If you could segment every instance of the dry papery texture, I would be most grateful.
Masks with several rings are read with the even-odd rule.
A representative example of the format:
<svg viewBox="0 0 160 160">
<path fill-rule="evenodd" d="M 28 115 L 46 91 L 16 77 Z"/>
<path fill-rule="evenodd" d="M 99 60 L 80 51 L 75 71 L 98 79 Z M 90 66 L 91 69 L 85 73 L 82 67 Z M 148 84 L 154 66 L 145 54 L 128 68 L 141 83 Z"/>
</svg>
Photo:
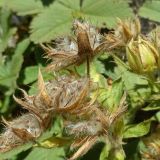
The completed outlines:
<svg viewBox="0 0 160 160">
<path fill-rule="evenodd" d="M 109 33 L 104 35 L 102 42 L 103 47 L 103 51 L 112 51 L 116 50 L 117 51 L 113 53 L 125 53 L 126 46 L 132 41 L 138 41 L 139 37 L 141 37 L 150 43 L 153 43 L 156 49 L 159 51 L 160 45 L 159 38 L 160 40 L 160 35 L 158 30 L 156 29 L 149 33 L 145 35 L 141 33 L 141 25 L 140 21 L 138 17 L 134 18 L 136 19 L 127 19 L 125 20 L 117 19 L 117 25 L 114 29 L 114 31 L 110 31 Z"/>
<path fill-rule="evenodd" d="M 48 71 L 55 71 L 66 68 L 67 67 L 71 65 L 79 65 L 88 59 L 86 58 L 87 56 L 90 60 L 91 59 L 96 55 L 103 50 L 104 46 L 103 40 L 104 38 L 96 27 L 92 26 L 86 22 L 82 22 L 82 23 L 76 20 L 73 24 L 74 36 L 70 36 L 56 39 L 53 46 L 49 45 L 45 45 L 43 44 L 42 46 L 46 53 L 46 58 L 51 59 L 51 62 L 47 68 Z"/>
<path fill-rule="evenodd" d="M 92 92 L 98 90 L 98 86 L 94 84 L 89 75 L 82 77 L 78 77 L 70 75 L 68 76 L 57 76 L 56 79 L 44 82 L 41 72 L 39 70 L 38 81 L 38 93 L 35 95 L 29 96 L 22 88 L 23 98 L 18 98 L 14 96 L 14 100 L 22 107 L 29 112 L 11 121 L 3 120 L 6 128 L 0 137 L 0 152 L 5 152 L 11 150 L 13 147 L 21 145 L 26 142 L 35 140 L 47 129 L 51 126 L 53 118 L 60 115 L 63 119 L 64 125 L 64 131 L 67 136 L 72 136 L 73 142 L 71 145 L 71 149 L 78 149 L 69 160 L 75 159 L 83 155 L 102 137 L 106 139 L 111 136 L 110 131 L 111 126 L 113 127 L 114 122 L 126 111 L 125 98 L 127 97 L 124 95 L 116 109 L 111 112 L 108 111 L 97 102 L 97 95 L 93 98 L 91 95 Z M 87 68 L 89 68 L 89 61 L 97 54 L 104 49 L 103 36 L 99 34 L 98 30 L 94 27 L 84 22 L 75 21 L 73 25 L 75 36 L 55 40 L 56 43 L 54 48 L 44 45 L 42 45 L 47 54 L 47 58 L 52 59 L 51 64 L 46 68 L 50 71 L 56 71 L 67 67 L 74 64 L 80 64 L 87 60 L 88 62 Z"/>
<path fill-rule="evenodd" d="M 125 48 L 125 47 L 129 41 L 138 39 L 137 38 L 139 34 L 140 36 L 141 30 L 141 26 L 140 22 L 138 18 L 134 18 L 136 19 L 130 19 L 122 21 L 121 19 L 118 19 L 117 24 L 117 26 L 114 31 L 112 31 L 108 34 L 106 34 L 104 42 L 105 44 L 104 46 L 105 50 L 109 50 L 118 49 L 117 51 L 121 49 Z"/>
<path fill-rule="evenodd" d="M 19 104 L 24 108 L 30 112 L 26 114 L 25 114 L 14 120 L 10 122 L 3 120 L 6 127 L 6 131 L 2 134 L 1 135 L 1 140 L 0 151 L 5 151 L 9 149 L 12 149 L 12 146 L 15 146 L 36 138 L 40 136 L 44 130 L 46 130 L 50 125 L 55 114 L 58 113 L 63 114 L 63 112 L 67 114 L 66 111 L 68 109 L 70 110 L 67 112 L 72 112 L 72 110 L 77 103 L 81 103 L 81 99 L 83 99 L 83 94 L 87 92 L 86 87 L 88 83 L 88 79 L 86 78 L 79 79 L 77 80 L 71 77 L 61 77 L 56 80 L 51 81 L 44 83 L 41 73 L 39 71 L 38 84 L 39 92 L 37 95 L 29 96 L 24 90 L 20 90 L 23 92 L 24 96 L 22 99 L 19 99 L 14 96 L 15 101 Z M 11 137 L 13 137 L 13 139 L 12 139 L 7 135 L 11 132 Z"/>
<path fill-rule="evenodd" d="M 142 158 L 144 160 L 158 160 L 160 156 L 160 136 L 159 138 L 160 132 L 160 126 L 159 124 L 155 131 L 154 133 L 153 133 L 149 136 L 143 139 L 143 141 L 146 147 L 146 150 L 141 152 Z"/>
<path fill-rule="evenodd" d="M 77 79 L 74 77 L 69 77 L 63 76 L 55 80 L 44 83 L 41 73 L 39 71 L 38 84 L 39 88 L 39 92 L 37 95 L 29 96 L 26 92 L 22 90 L 24 97 L 21 99 L 14 97 L 15 101 L 19 104 L 24 108 L 28 110 L 29 112 L 9 122 L 5 120 L 3 120 L 6 126 L 5 132 L 1 134 L 0 141 L 0 151 L 5 152 L 30 140 L 34 140 L 40 136 L 45 130 L 49 128 L 53 118 L 57 115 L 62 115 L 64 122 L 64 129 L 65 133 L 69 136 L 73 136 L 74 143 L 71 145 L 71 149 L 75 148 L 80 147 L 71 159 L 75 159 L 80 156 L 84 154 L 98 141 L 100 136 L 108 137 L 108 131 L 110 127 L 114 122 L 126 109 L 124 105 L 125 97 L 122 98 L 120 105 L 117 110 L 111 113 L 108 112 L 103 108 L 100 105 L 96 100 L 96 98 L 91 99 L 89 94 L 90 90 L 91 83 L 94 83 L 88 78 L 84 77 Z"/>
<path fill-rule="evenodd" d="M 119 19 L 117 21 L 117 26 L 114 31 L 112 31 L 107 34 L 102 35 L 99 29 L 91 25 L 87 22 L 74 21 L 73 25 L 73 29 L 74 33 L 71 36 L 59 38 L 55 39 L 55 40 L 52 45 L 50 44 L 41 44 L 42 47 L 45 51 L 46 56 L 44 57 L 51 61 L 47 68 L 48 71 L 57 71 L 65 68 L 72 65 L 79 65 L 86 61 L 87 60 L 91 61 L 94 57 L 100 53 L 116 50 L 118 53 L 123 51 L 124 52 L 126 45 L 132 40 L 137 40 L 137 38 L 141 31 L 141 27 L 140 22 L 138 18 L 134 18 L 136 19 L 130 19 L 123 21 Z"/>
</svg>

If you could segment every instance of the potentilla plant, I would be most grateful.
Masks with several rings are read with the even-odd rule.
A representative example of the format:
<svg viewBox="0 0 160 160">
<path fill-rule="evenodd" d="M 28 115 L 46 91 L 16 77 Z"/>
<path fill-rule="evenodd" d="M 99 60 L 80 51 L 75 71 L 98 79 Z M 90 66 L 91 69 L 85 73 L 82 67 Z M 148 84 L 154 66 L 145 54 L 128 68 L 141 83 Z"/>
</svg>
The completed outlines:
<svg viewBox="0 0 160 160">
<path fill-rule="evenodd" d="M 96 144 L 102 142 L 104 147 L 100 156 L 100 160 L 107 159 L 123 160 L 126 156 L 123 148 L 127 143 L 128 138 L 141 137 L 149 133 L 151 121 L 156 121 L 153 117 L 134 125 L 132 122 L 136 115 L 136 111 L 143 105 L 145 100 L 148 100 L 152 103 L 159 101 L 159 89 L 157 85 L 150 87 L 150 81 L 156 84 L 156 71 L 159 69 L 160 63 L 159 49 L 154 45 L 152 40 L 140 34 L 141 25 L 138 19 L 131 21 L 124 21 L 119 20 L 118 25 L 118 29 L 106 35 L 102 35 L 99 29 L 86 22 L 75 20 L 73 24 L 74 31 L 74 35 L 55 39 L 53 45 L 49 44 L 41 44 L 45 52 L 45 58 L 49 59 L 51 62 L 46 68 L 47 71 L 54 73 L 54 78 L 48 81 L 44 80 L 40 68 L 38 76 L 38 89 L 37 94 L 32 95 L 28 95 L 26 91 L 20 88 L 24 97 L 20 98 L 13 96 L 14 100 L 22 107 L 29 112 L 9 121 L 3 118 L 5 128 L 0 137 L 0 153 L 6 153 L 15 148 L 31 141 L 38 144 L 32 146 L 44 147 L 48 149 L 48 145 L 38 141 L 38 138 L 51 128 L 56 117 L 60 117 L 63 123 L 62 132 L 60 138 L 64 146 L 68 145 L 63 138 L 68 138 L 70 151 L 74 153 L 68 156 L 68 160 L 74 160 L 84 155 Z M 97 56 L 103 61 L 105 56 L 113 58 L 119 71 L 119 75 L 113 74 L 109 76 L 109 72 L 103 77 L 94 66 L 102 67 L 102 64 L 98 65 Z M 136 85 L 146 85 L 148 90 L 143 92 L 136 86 Z M 49 137 L 46 141 L 59 145 L 59 141 L 53 140 Z M 121 59 L 120 55 L 114 52 L 121 51 L 125 58 Z M 135 78 L 136 83 L 131 84 L 130 77 Z M 134 95 L 133 91 L 134 87 L 138 88 Z M 160 109 L 157 106 L 156 110 Z M 151 98 L 148 97 L 152 94 Z M 155 94 L 158 98 L 155 98 Z"/>
</svg>

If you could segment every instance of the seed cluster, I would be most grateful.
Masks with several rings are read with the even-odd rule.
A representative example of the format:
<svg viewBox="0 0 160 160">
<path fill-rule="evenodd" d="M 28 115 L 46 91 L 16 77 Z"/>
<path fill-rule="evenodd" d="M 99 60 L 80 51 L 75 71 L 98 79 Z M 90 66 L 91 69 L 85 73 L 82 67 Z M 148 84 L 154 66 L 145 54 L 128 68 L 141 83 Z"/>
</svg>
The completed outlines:
<svg viewBox="0 0 160 160">
<path fill-rule="evenodd" d="M 89 75 L 89 62 L 97 54 L 105 49 L 105 39 L 94 26 L 90 26 L 88 23 L 76 21 L 73 24 L 75 35 L 72 37 L 58 38 L 55 42 L 55 48 L 46 45 L 42 45 L 46 53 L 46 57 L 52 60 L 47 69 L 50 71 L 57 71 L 65 68 L 71 65 L 78 65 L 87 60 L 87 64 L 88 74 L 83 77 L 78 77 L 73 75 L 67 76 L 60 76 L 53 80 L 44 82 L 40 69 L 39 71 L 38 80 L 38 93 L 35 95 L 29 96 L 22 88 L 23 98 L 18 98 L 14 96 L 14 100 L 21 106 L 29 112 L 11 121 L 3 120 L 6 127 L 5 131 L 0 135 L 0 152 L 6 152 L 17 146 L 21 145 L 29 141 L 37 139 L 43 132 L 51 126 L 52 120 L 55 116 L 60 115 L 63 117 L 64 125 L 64 130 L 66 134 L 73 137 L 73 142 L 71 146 L 71 149 L 79 148 L 70 159 L 71 160 L 75 159 L 85 154 L 98 140 L 100 136 L 106 137 L 107 138 L 109 134 L 109 129 L 114 122 L 126 111 L 125 100 L 125 95 L 123 96 L 119 105 L 116 110 L 111 113 L 105 109 L 98 103 L 96 98 L 91 98 L 90 94 L 92 90 L 97 90 L 91 86 L 95 86 Z"/>
</svg>

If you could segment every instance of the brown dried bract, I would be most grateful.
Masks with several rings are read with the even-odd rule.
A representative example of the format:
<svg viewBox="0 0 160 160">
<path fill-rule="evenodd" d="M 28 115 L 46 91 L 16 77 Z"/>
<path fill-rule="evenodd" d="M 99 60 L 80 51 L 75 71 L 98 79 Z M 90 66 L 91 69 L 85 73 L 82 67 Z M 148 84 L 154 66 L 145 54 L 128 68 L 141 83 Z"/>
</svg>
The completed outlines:
<svg viewBox="0 0 160 160">
<path fill-rule="evenodd" d="M 0 135 L 0 152 L 6 152 L 12 149 L 17 146 L 21 145 L 25 142 L 20 138 L 13 132 L 11 128 L 7 128 L 5 132 L 4 133 Z"/>
<path fill-rule="evenodd" d="M 88 78 L 82 78 L 78 79 L 72 76 L 69 77 L 67 76 L 60 77 L 55 80 L 49 81 L 45 83 L 42 76 L 41 72 L 39 70 L 38 81 L 38 94 L 36 95 L 29 96 L 25 91 L 21 89 L 24 95 L 25 96 L 21 99 L 14 97 L 15 101 L 19 104 L 24 108 L 29 111 L 29 112 L 9 122 L 4 119 L 4 123 L 6 127 L 6 131 L 1 135 L 0 140 L 0 152 L 4 152 L 9 150 L 16 146 L 20 145 L 30 140 L 34 140 L 40 136 L 44 131 L 50 127 L 52 120 L 55 115 L 60 114 L 64 117 L 70 115 L 76 115 L 77 112 L 82 112 L 83 108 L 80 107 L 86 97 L 88 93 L 88 87 L 90 82 Z M 5 136 L 9 134 L 12 136 L 9 139 Z M 3 138 L 5 141 L 4 143 Z"/>
<path fill-rule="evenodd" d="M 105 44 L 105 50 L 110 51 L 114 49 L 119 49 L 125 47 L 128 42 L 132 39 L 136 39 L 140 33 L 141 29 L 141 25 L 139 20 L 138 18 L 134 18 L 136 19 L 121 21 L 123 20 L 119 19 L 118 18 L 117 27 L 114 32 L 112 32 L 108 34 L 106 34 L 104 42 Z"/>
<path fill-rule="evenodd" d="M 98 141 L 100 137 L 104 137 L 108 138 L 110 130 L 111 127 L 118 118 L 122 115 L 123 115 L 126 110 L 125 101 L 125 93 L 124 96 L 122 98 L 119 106 L 114 112 L 110 113 L 108 112 L 110 111 L 103 110 L 98 104 L 95 100 L 94 104 L 93 101 L 91 107 L 88 107 L 86 103 L 84 108 L 86 108 L 85 112 L 81 112 L 84 114 L 82 114 L 83 116 L 81 116 L 80 112 L 77 114 L 79 118 L 78 117 L 79 120 L 73 122 L 71 121 L 66 123 L 65 126 L 66 133 L 70 135 L 74 136 L 75 140 L 71 146 L 71 149 L 79 148 L 71 158 L 69 158 L 69 160 L 73 160 L 78 158 L 78 157 L 82 156 Z M 87 117 L 84 118 L 84 115 L 87 115 L 89 111 L 90 115 L 86 118 Z"/>
<path fill-rule="evenodd" d="M 46 58 L 48 58 L 52 60 L 50 65 L 47 68 L 47 70 L 52 71 L 56 71 L 64 68 L 74 64 L 77 65 L 81 64 L 82 63 L 88 59 L 90 59 L 93 57 L 103 49 L 102 36 L 95 27 L 91 26 L 87 23 L 80 23 L 82 22 L 76 20 L 73 24 L 73 27 L 75 31 L 75 37 L 67 37 L 59 39 L 56 40 L 55 48 L 53 48 L 49 46 L 42 45 L 42 46 L 46 53 Z"/>
</svg>

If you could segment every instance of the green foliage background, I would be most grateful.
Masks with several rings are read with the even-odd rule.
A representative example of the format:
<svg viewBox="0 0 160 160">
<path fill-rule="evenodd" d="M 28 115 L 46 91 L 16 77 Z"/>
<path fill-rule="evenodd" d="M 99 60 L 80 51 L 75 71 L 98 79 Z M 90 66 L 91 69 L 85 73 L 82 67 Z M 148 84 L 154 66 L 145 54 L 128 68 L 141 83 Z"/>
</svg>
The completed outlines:
<svg viewBox="0 0 160 160">
<path fill-rule="evenodd" d="M 62 36 L 70 34 L 72 27 L 71 28 L 72 23 L 75 18 L 82 18 L 99 27 L 111 29 L 116 26 L 117 17 L 122 19 L 134 17 L 133 8 L 129 7 L 132 1 L 128 0 L 52 0 L 0 0 L 0 114 L 8 119 L 15 117 L 23 112 L 13 100 L 12 96 L 16 91 L 17 88 L 24 88 L 30 94 L 36 93 L 36 83 L 39 66 L 42 68 L 42 73 L 45 80 L 51 79 L 52 76 L 48 73 L 43 72 L 43 69 L 47 63 L 45 59 L 43 59 L 43 51 L 39 44 L 45 42 L 49 42 L 60 36 Z M 159 123 L 160 119 L 160 104 L 159 99 L 151 103 L 147 101 L 152 97 L 155 98 L 153 94 L 153 89 L 145 78 L 131 72 L 127 70 L 124 66 L 118 59 L 107 56 L 100 56 L 101 61 L 97 60 L 94 61 L 91 73 L 96 81 L 102 86 L 105 79 L 104 77 L 111 77 L 114 81 L 111 93 L 104 89 L 102 89 L 99 101 L 103 101 L 104 105 L 106 104 L 112 108 L 114 105 L 112 100 L 117 97 L 119 97 L 123 90 L 127 91 L 129 98 L 129 111 L 127 112 L 126 125 L 122 136 L 126 141 L 124 148 L 126 155 L 126 159 L 138 160 L 141 148 L 143 148 L 141 137 L 150 133 L 151 126 L 151 122 Z M 37 141 L 40 142 L 48 138 L 50 143 L 55 147 L 49 149 L 41 147 L 32 147 L 36 144 L 30 142 L 7 153 L 0 155 L 0 159 L 18 160 L 22 159 L 27 160 L 54 160 L 61 160 L 69 154 L 67 145 L 59 147 L 54 146 L 55 141 L 54 136 L 58 137 L 62 134 L 61 120 L 57 118 L 52 127 Z M 138 7 L 136 11 L 140 17 L 146 18 L 160 23 L 160 1 L 152 0 L 146 0 L 142 5 Z M 105 160 L 107 156 L 107 147 L 102 144 L 98 144 L 88 154 L 81 158 L 83 160 L 88 159 L 97 160 L 95 159 Z M 80 74 L 84 74 L 81 71 L 81 66 L 78 70 Z M 2 124 L 0 127 L 1 131 L 4 130 Z M 112 62 L 114 60 L 116 65 L 107 62 Z M 145 115 L 141 117 L 141 111 Z M 125 159 L 123 157 L 118 159 Z M 101 62 L 104 61 L 105 65 Z"/>
</svg>

